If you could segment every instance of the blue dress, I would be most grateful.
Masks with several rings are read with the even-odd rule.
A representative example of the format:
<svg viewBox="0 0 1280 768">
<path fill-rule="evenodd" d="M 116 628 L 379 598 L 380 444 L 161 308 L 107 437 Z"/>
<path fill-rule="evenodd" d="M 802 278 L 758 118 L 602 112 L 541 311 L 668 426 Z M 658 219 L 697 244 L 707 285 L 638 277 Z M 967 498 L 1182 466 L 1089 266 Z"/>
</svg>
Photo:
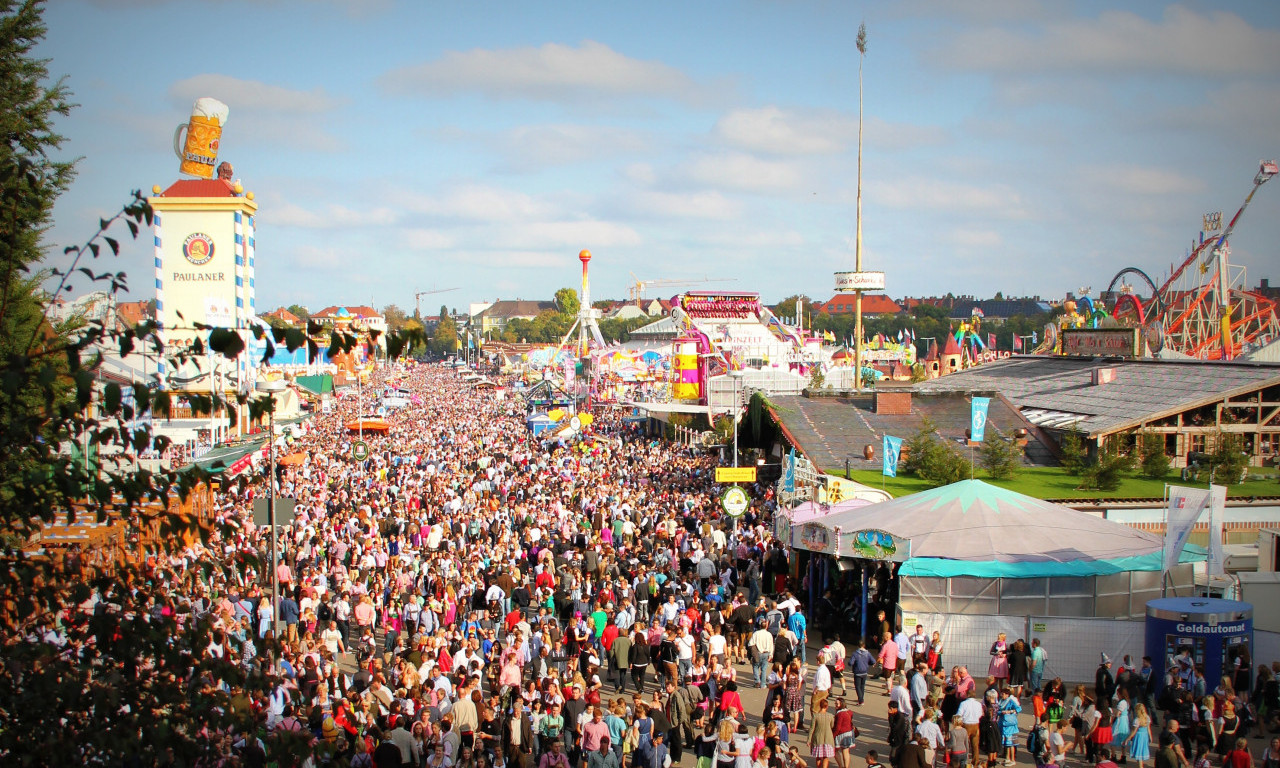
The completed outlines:
<svg viewBox="0 0 1280 768">
<path fill-rule="evenodd" d="M 639 733 L 638 744 L 633 754 L 633 768 L 651 768 L 653 753 L 652 733 L 653 725 L 653 720 L 648 717 L 635 721 Z"/>
<path fill-rule="evenodd" d="M 1112 746 L 1119 747 L 1128 739 L 1130 731 L 1130 714 L 1127 707 L 1121 707 L 1116 712 L 1112 725 Z"/>
<path fill-rule="evenodd" d="M 1130 741 L 1129 752 L 1129 757 L 1135 760 L 1139 760 L 1144 761 L 1150 759 L 1150 734 L 1147 726 L 1137 726 Z"/>
</svg>

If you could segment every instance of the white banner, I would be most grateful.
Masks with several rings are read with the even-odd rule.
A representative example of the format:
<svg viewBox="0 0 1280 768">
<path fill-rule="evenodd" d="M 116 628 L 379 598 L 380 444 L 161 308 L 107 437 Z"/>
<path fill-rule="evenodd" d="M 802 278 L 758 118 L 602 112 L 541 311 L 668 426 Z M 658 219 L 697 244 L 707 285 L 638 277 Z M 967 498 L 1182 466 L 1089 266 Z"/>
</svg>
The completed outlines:
<svg viewBox="0 0 1280 768">
<path fill-rule="evenodd" d="M 1209 496 L 1209 531 L 1207 573 L 1211 575 L 1225 575 L 1225 555 L 1223 549 L 1223 540 L 1222 536 L 1226 497 L 1226 486 L 1211 485 Z"/>
<path fill-rule="evenodd" d="M 1164 543 L 1164 570 L 1168 571 L 1178 564 L 1182 551 L 1195 524 L 1209 504 L 1210 492 L 1205 489 L 1190 488 L 1178 486 L 1168 486 L 1169 498 L 1166 513 L 1166 529 Z"/>
</svg>

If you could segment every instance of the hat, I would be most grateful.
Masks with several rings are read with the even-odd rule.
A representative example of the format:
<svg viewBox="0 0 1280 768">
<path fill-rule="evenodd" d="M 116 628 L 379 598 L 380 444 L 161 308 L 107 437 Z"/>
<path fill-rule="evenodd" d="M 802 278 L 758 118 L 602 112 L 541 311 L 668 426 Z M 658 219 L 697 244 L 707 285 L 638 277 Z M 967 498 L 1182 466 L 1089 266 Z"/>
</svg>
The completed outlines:
<svg viewBox="0 0 1280 768">
<path fill-rule="evenodd" d="M 1112 663 L 1111 659 L 1104 651 L 1101 655 L 1101 664 L 1108 665 Z"/>
</svg>

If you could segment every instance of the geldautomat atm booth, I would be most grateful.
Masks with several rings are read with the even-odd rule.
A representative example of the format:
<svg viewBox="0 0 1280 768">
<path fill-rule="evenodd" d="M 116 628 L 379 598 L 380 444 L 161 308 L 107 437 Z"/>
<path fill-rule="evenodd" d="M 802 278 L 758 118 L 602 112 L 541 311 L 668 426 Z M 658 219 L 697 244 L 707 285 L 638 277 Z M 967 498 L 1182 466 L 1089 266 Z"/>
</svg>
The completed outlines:
<svg viewBox="0 0 1280 768">
<path fill-rule="evenodd" d="M 1145 652 L 1152 660 L 1154 668 L 1158 671 L 1168 670 L 1172 663 L 1189 660 L 1203 666 L 1206 689 L 1212 691 L 1217 687 L 1223 675 L 1231 676 L 1239 658 L 1246 666 L 1252 657 L 1251 646 L 1253 637 L 1252 604 L 1229 600 L 1193 597 L 1174 597 L 1152 600 L 1147 603 L 1145 631 Z"/>
</svg>

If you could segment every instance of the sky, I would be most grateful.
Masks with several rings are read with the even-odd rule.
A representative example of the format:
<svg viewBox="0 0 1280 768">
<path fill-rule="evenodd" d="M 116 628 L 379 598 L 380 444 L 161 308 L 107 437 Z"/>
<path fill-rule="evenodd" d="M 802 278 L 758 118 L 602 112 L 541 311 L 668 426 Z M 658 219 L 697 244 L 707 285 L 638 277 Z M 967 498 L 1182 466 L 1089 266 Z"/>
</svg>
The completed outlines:
<svg viewBox="0 0 1280 768">
<path fill-rule="evenodd" d="M 231 108 L 219 153 L 257 200 L 258 311 L 282 305 L 392 304 L 412 312 L 415 291 L 449 291 L 422 297 L 423 313 L 501 298 L 544 299 L 579 280 L 578 251 L 591 249 L 592 298 L 624 298 L 633 280 L 686 280 L 648 289 L 651 298 L 690 289 L 756 291 L 770 304 L 796 292 L 829 299 L 835 271 L 854 269 L 858 178 L 859 58 L 854 37 L 865 22 L 869 44 L 862 62 L 862 269 L 884 271 L 890 296 L 1033 294 L 1052 299 L 1087 286 L 1101 292 L 1123 267 L 1138 266 L 1158 281 L 1186 256 L 1207 211 L 1235 212 L 1249 191 L 1260 160 L 1280 157 L 1280 2 L 1071 2 L 1020 0 L 856 2 L 767 0 L 632 3 L 348 0 L 54 0 L 46 10 L 48 37 L 38 50 L 80 105 L 58 127 L 67 140 L 61 156 L 80 158 L 76 183 L 59 201 L 47 238 L 51 265 L 138 190 L 180 179 L 171 137 L 197 97 L 216 97 Z M 1261 188 L 1231 241 L 1231 261 L 1247 267 L 1250 286 L 1264 276 L 1280 282 L 1280 180 Z M 127 271 L 135 299 L 151 298 L 151 245 L 145 237 L 99 268 Z"/>
</svg>

